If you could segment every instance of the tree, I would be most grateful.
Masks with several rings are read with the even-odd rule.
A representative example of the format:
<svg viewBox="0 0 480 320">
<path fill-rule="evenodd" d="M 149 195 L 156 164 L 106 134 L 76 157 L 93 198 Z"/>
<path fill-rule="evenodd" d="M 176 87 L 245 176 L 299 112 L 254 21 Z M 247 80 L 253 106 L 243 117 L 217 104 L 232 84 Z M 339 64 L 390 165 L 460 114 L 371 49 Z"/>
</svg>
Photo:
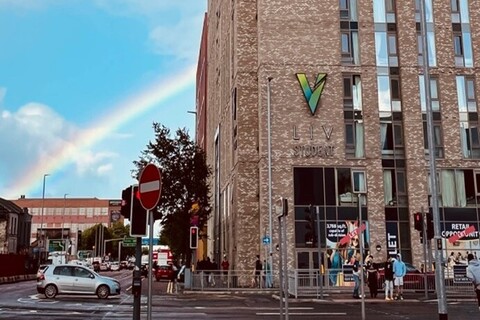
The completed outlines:
<svg viewBox="0 0 480 320">
<path fill-rule="evenodd" d="M 201 229 L 205 225 L 211 211 L 209 205 L 210 188 L 207 182 L 212 170 L 207 165 L 204 151 L 192 141 L 186 129 L 177 129 L 173 138 L 171 137 L 170 130 L 161 124 L 154 122 L 153 126 L 155 139 L 147 144 L 147 148 L 141 154 L 138 161 L 133 161 L 136 168 L 132 173 L 133 177 L 138 179 L 141 171 L 148 163 L 153 163 L 160 168 L 162 175 L 162 191 L 158 209 L 161 221 L 163 238 L 169 245 L 175 256 L 187 256 L 187 263 L 190 263 L 191 251 L 189 247 L 189 232 L 192 204 L 197 203 L 201 209 L 196 212 L 198 216 L 198 225 Z"/>
</svg>

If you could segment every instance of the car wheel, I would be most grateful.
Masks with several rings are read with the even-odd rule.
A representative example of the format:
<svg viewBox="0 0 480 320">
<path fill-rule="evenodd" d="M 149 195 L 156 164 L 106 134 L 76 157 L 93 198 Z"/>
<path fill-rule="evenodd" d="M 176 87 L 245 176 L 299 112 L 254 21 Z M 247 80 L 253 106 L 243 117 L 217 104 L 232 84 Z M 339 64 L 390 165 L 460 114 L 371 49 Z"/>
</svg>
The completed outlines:
<svg viewBox="0 0 480 320">
<path fill-rule="evenodd" d="M 57 295 L 58 291 L 57 287 L 55 285 L 51 284 L 50 284 L 45 287 L 45 291 L 44 293 L 46 297 L 46 298 L 53 299 Z"/>
<path fill-rule="evenodd" d="M 98 287 L 97 292 L 97 296 L 101 299 L 107 299 L 110 294 L 110 290 L 107 285 L 102 285 Z"/>
</svg>

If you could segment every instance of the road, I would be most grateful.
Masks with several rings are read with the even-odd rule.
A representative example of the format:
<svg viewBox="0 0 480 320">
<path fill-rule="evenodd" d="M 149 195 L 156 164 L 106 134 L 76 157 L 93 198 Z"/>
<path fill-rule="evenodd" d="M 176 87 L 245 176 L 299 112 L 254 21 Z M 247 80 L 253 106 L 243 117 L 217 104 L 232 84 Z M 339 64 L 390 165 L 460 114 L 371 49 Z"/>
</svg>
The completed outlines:
<svg viewBox="0 0 480 320">
<path fill-rule="evenodd" d="M 95 296 L 58 296 L 54 299 L 47 299 L 42 295 L 36 293 L 35 281 L 27 281 L 0 285 L 0 319 L 60 319 L 64 320 L 91 319 L 114 320 L 133 319 L 133 297 L 127 290 L 131 284 L 131 271 L 124 271 L 103 273 L 121 280 L 122 294 L 102 301 Z M 249 294 L 203 293 L 198 292 L 173 295 L 166 295 L 166 282 L 154 282 L 152 289 L 152 319 L 260 319 L 264 320 L 279 319 L 279 300 L 270 294 L 255 293 Z M 331 296 L 327 301 L 303 300 L 289 300 L 289 320 L 327 319 L 338 320 L 342 319 L 354 320 L 361 319 L 361 306 L 359 301 Z M 366 299 L 366 320 L 421 320 L 438 319 L 436 300 L 423 301 L 408 299 L 404 301 L 389 302 L 379 299 L 374 301 Z M 479 319 L 480 313 L 473 299 L 466 299 L 458 301 L 450 301 L 448 305 L 449 319 L 458 320 Z M 142 284 L 141 320 L 146 319 L 147 305 L 148 282 L 145 278 Z"/>
</svg>

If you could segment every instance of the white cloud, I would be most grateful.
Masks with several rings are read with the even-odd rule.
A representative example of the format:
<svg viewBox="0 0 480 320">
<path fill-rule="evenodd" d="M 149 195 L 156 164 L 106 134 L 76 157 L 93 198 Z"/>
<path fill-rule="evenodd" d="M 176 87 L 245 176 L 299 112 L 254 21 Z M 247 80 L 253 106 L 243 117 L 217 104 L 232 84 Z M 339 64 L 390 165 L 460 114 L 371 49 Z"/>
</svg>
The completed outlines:
<svg viewBox="0 0 480 320">
<path fill-rule="evenodd" d="M 55 151 L 66 145 L 75 145 L 75 138 L 80 134 L 81 130 L 66 120 L 47 105 L 32 102 L 21 107 L 16 111 L 2 111 L 0 119 L 0 172 L 1 185 L 5 186 L 13 177 L 18 176 L 44 159 L 55 161 Z M 72 161 L 77 175 L 88 174 L 89 176 L 104 175 L 114 167 L 110 162 L 117 155 L 112 152 L 104 149 L 100 152 L 89 150 L 79 150 Z"/>
<path fill-rule="evenodd" d="M 190 49 L 197 47 L 200 41 L 204 16 L 206 9 L 206 1 L 197 0 L 167 1 L 137 0 L 95 0 L 95 4 L 111 14 L 126 16 L 142 16 L 146 19 L 150 27 L 150 31 L 148 37 L 149 41 L 148 46 L 156 53 L 162 55 L 167 55 L 173 57 L 177 60 L 184 60 L 190 63 L 196 61 L 198 57 L 198 51 Z"/>
</svg>

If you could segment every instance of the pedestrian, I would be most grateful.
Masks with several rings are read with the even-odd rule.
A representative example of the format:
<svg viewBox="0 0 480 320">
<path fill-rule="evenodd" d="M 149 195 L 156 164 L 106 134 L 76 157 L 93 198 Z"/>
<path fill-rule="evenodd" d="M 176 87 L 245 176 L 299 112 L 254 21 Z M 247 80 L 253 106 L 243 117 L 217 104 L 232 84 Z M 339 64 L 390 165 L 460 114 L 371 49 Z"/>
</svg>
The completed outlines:
<svg viewBox="0 0 480 320">
<path fill-rule="evenodd" d="M 177 273 L 178 269 L 174 263 L 172 263 L 171 266 L 172 271 L 171 272 L 169 276 L 169 281 L 167 285 L 167 294 L 172 294 L 177 291 L 176 288 L 176 281 Z"/>
<path fill-rule="evenodd" d="M 222 275 L 222 282 L 225 283 L 228 279 L 229 266 L 229 262 L 226 256 L 225 254 L 221 263 Z"/>
<path fill-rule="evenodd" d="M 474 290 L 476 294 L 478 306 L 478 307 L 480 311 L 480 262 L 474 258 L 474 255 L 470 253 L 467 257 L 468 262 L 467 273 L 467 277 L 472 280 L 472 282 L 474 286 Z"/>
<path fill-rule="evenodd" d="M 384 266 L 385 287 L 385 300 L 389 301 L 394 300 L 393 294 L 394 280 L 393 264 L 391 256 L 387 256 L 387 259 Z"/>
<path fill-rule="evenodd" d="M 261 283 L 261 274 L 263 267 L 259 254 L 255 257 L 257 258 L 255 262 L 255 287 L 260 287 Z"/>
<path fill-rule="evenodd" d="M 354 284 L 353 294 L 353 298 L 357 299 L 361 298 L 359 294 L 360 285 L 361 279 L 360 281 L 360 276 L 362 276 L 362 269 L 359 262 L 358 257 L 354 255 L 351 259 L 352 268 Z"/>
<path fill-rule="evenodd" d="M 265 268 L 266 288 L 273 288 L 272 273 L 271 267 L 269 262 L 267 261 L 265 261 L 264 264 Z"/>
<path fill-rule="evenodd" d="M 394 261 L 393 266 L 394 278 L 395 276 L 394 282 L 396 293 L 396 299 L 399 300 L 403 300 L 403 279 L 406 274 L 406 266 L 404 262 L 403 263 L 401 255 L 399 252 L 396 256 L 396 260 Z"/>
<path fill-rule="evenodd" d="M 376 298 L 378 293 L 378 272 L 374 265 L 372 260 L 370 260 L 367 264 L 367 280 L 371 298 Z"/>
</svg>

